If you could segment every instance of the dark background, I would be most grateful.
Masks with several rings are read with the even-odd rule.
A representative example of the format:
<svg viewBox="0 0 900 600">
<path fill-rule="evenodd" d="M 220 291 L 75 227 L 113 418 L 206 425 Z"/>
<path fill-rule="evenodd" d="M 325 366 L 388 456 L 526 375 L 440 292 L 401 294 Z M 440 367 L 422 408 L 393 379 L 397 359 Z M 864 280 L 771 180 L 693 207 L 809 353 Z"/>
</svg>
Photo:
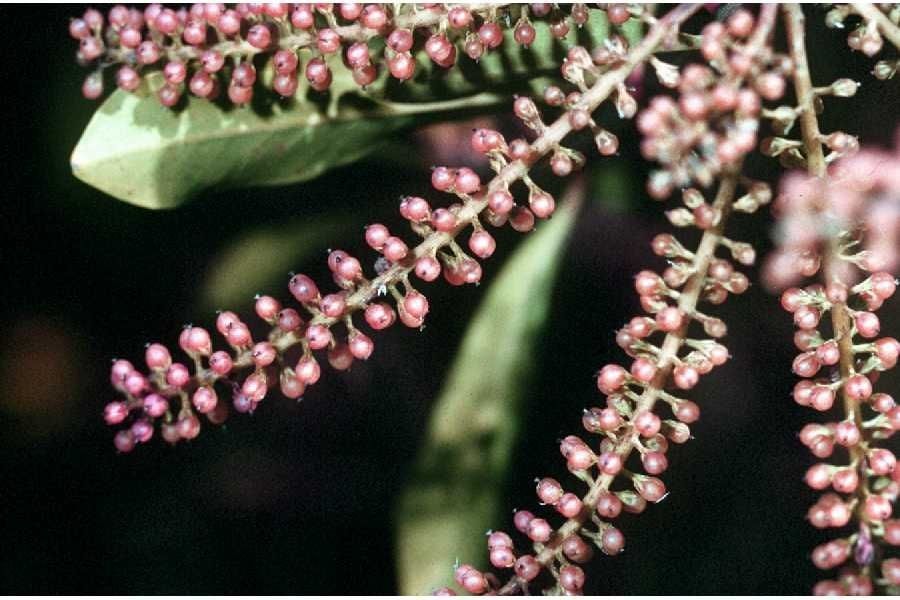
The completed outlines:
<svg viewBox="0 0 900 600">
<path fill-rule="evenodd" d="M 395 199 L 403 192 L 422 190 L 429 164 L 420 158 L 423 136 L 402 136 L 391 150 L 394 160 L 364 163 L 332 172 L 304 186 L 210 193 L 173 212 L 151 212 L 122 203 L 91 189 L 69 174 L 68 158 L 95 105 L 79 96 L 84 73 L 74 62 L 75 43 L 66 35 L 68 18 L 84 10 L 61 6 L 2 7 L 2 300 L 0 300 L 0 593 L 374 594 L 395 592 L 392 513 L 431 407 L 468 321 L 494 276 L 521 236 L 500 232 L 498 255 L 487 261 L 484 286 L 460 288 L 434 284 L 427 288 L 433 309 L 423 334 L 399 327 L 378 336 L 375 356 L 345 376 L 328 371 L 300 405 L 274 396 L 252 417 L 231 418 L 224 429 L 206 428 L 198 440 L 171 448 L 157 440 L 128 455 L 117 455 L 100 416 L 105 403 L 115 398 L 107 383 L 112 356 L 141 361 L 143 343 L 156 339 L 174 343 L 182 323 L 212 325 L 214 314 L 198 312 L 197 296 L 211 267 L 239 234 L 288 219 L 341 213 L 398 225 Z M 728 344 L 734 359 L 703 380 L 693 393 L 705 416 L 694 426 L 695 441 L 670 451 L 671 467 L 665 478 L 672 495 L 640 516 L 622 521 L 628 544 L 618 558 L 596 558 L 589 567 L 588 592 L 662 594 L 794 594 L 808 592 L 816 575 L 807 556 L 825 536 L 809 527 L 803 517 L 813 495 L 800 482 L 812 459 L 794 436 L 799 427 L 813 416 L 790 401 L 793 332 L 788 314 L 759 285 L 715 310 L 730 324 Z M 652 234 L 667 229 L 659 207 L 640 194 L 646 165 L 636 158 L 634 135 L 625 135 L 621 146 L 628 179 L 623 187 L 633 198 L 622 211 L 621 198 L 605 197 L 602 189 L 585 205 L 569 247 L 553 298 L 551 319 L 538 348 L 524 431 L 508 478 L 505 506 L 533 505 L 533 476 L 564 473 L 554 440 L 580 429 L 580 409 L 600 401 L 591 374 L 603 363 L 622 359 L 612 332 L 638 310 L 631 275 L 647 265 L 661 266 L 648 250 Z M 898 81 L 878 82 L 868 74 L 873 61 L 853 54 L 845 46 L 846 32 L 825 30 L 820 9 L 809 7 L 814 81 L 823 85 L 842 75 L 864 82 L 856 99 L 829 101 L 823 118 L 825 131 L 840 128 L 860 135 L 864 143 L 889 144 L 898 121 Z M 770 214 L 736 218 L 731 229 L 734 238 L 753 240 L 762 255 L 769 246 Z M 286 277 L 250 292 L 244 305 L 234 308 L 248 314 L 253 291 L 264 291 L 284 298 Z M 900 331 L 896 299 L 883 310 L 883 332 Z M 298 270 L 323 275 L 325 249 L 296 266 Z M 361 251 L 362 233 L 356 226 L 334 242 Z M 776 172 L 767 160 L 753 159 L 748 168 L 762 178 Z M 594 160 L 590 168 L 602 170 L 607 161 Z"/>
</svg>

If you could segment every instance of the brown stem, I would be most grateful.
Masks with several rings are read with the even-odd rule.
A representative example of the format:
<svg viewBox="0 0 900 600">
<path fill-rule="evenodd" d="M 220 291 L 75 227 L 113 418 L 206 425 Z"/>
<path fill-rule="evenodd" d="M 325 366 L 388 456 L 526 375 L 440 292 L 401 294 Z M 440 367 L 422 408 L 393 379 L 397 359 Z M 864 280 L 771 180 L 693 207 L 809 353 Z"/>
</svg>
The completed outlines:
<svg viewBox="0 0 900 600">
<path fill-rule="evenodd" d="M 789 4 L 782 6 L 785 14 L 789 47 L 789 51 L 794 62 L 794 71 L 793 75 L 795 91 L 798 104 L 801 108 L 800 121 L 803 140 L 807 156 L 807 166 L 809 173 L 817 177 L 823 177 L 826 173 L 826 164 L 821 142 L 821 137 L 814 105 L 815 94 L 810 75 L 805 45 L 805 18 L 800 5 L 796 4 Z"/>
<path fill-rule="evenodd" d="M 853 11 L 868 21 L 874 22 L 877 26 L 881 34 L 885 37 L 900 51 L 900 27 L 894 23 L 880 10 L 872 4 L 868 3 L 855 3 L 851 5 Z"/>
</svg>

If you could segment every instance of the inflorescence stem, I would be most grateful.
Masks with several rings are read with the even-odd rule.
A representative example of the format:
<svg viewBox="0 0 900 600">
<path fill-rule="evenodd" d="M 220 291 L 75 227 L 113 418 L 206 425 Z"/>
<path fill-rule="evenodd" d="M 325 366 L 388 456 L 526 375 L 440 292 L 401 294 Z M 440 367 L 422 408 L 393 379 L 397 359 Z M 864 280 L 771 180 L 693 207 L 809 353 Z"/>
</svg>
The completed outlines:
<svg viewBox="0 0 900 600">
<path fill-rule="evenodd" d="M 740 172 L 740 163 L 723 172 L 712 209 L 720 212 L 721 218 L 715 226 L 705 230 L 693 259 L 692 274 L 679 296 L 678 308 L 687 318 L 680 329 L 667 335 L 662 344 L 657 363 L 657 374 L 638 399 L 633 414 L 652 410 L 671 376 L 677 354 L 685 341 L 691 321 L 708 276 L 708 270 L 716 249 L 722 241 L 724 229 L 731 211 Z M 566 521 L 535 557 L 543 567 L 548 567 L 558 554 L 560 544 L 570 536 L 579 532 L 595 511 L 601 495 L 608 490 L 616 475 L 601 474 L 593 483 L 583 499 L 583 508 L 580 514 Z M 763 7 L 760 17 L 760 24 L 748 45 L 749 48 L 757 48 L 764 44 L 773 28 L 776 11 L 774 5 Z M 629 425 L 612 451 L 626 462 L 634 448 L 639 435 L 633 425 Z M 518 576 L 513 576 L 499 591 L 499 595 L 510 595 L 525 587 L 527 582 Z M 688 10 L 683 5 L 666 16 L 671 16 L 679 10 Z M 651 40 L 651 34 L 647 35 L 642 46 Z"/>
<path fill-rule="evenodd" d="M 708 276 L 708 268 L 722 239 L 725 225 L 728 219 L 735 194 L 739 170 L 738 168 L 723 175 L 714 203 L 713 208 L 721 212 L 721 218 L 718 224 L 704 232 L 693 261 L 693 275 L 685 285 L 678 302 L 678 308 L 685 316 L 694 314 L 702 291 Z M 687 335 L 687 331 L 692 320 L 688 318 L 679 330 L 665 336 L 658 359 L 658 371 L 656 377 L 646 388 L 636 403 L 634 414 L 652 411 L 675 366 L 674 360 Z M 568 537 L 578 532 L 594 512 L 601 494 L 609 489 L 616 476 L 601 473 L 583 499 L 584 508 L 578 516 L 570 519 L 558 529 L 557 533 L 536 556 L 536 560 L 544 566 L 551 564 L 558 551 L 559 544 Z M 613 450 L 626 462 L 635 446 L 635 442 L 639 435 L 633 426 L 629 426 Z M 502 595 L 515 593 L 524 582 L 516 575 L 498 592 Z"/>
<path fill-rule="evenodd" d="M 794 85 L 798 104 L 801 109 L 800 124 L 807 164 L 807 173 L 818 178 L 825 178 L 828 174 L 814 102 L 815 97 L 809 71 L 805 42 L 804 16 L 800 5 L 791 4 L 784 7 L 791 58 L 794 63 Z M 839 352 L 839 369 L 841 380 L 846 381 L 854 375 L 853 320 L 846 302 L 832 301 L 830 310 L 833 333 Z M 823 249 L 822 260 L 825 283 L 841 282 L 835 268 L 840 260 L 840 236 L 833 236 Z M 865 438 L 867 434 L 858 400 L 851 397 L 847 386 L 841 386 L 841 397 L 845 421 L 852 422 Z M 864 521 L 863 513 L 868 486 L 863 479 L 853 492 L 851 502 L 856 505 L 854 511 L 860 520 Z M 848 449 L 850 465 L 865 465 L 866 444 L 855 444 Z M 873 13 L 887 21 L 880 11 L 868 4 L 854 6 L 859 13 L 869 19 L 875 18 Z M 869 570 L 866 564 L 864 571 Z"/>
</svg>

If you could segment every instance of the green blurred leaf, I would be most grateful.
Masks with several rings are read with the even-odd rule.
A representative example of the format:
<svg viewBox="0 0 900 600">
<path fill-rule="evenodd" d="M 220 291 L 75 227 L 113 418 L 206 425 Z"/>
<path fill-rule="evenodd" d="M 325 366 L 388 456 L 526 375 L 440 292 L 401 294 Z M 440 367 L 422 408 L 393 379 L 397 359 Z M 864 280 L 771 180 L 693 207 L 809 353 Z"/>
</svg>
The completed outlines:
<svg viewBox="0 0 900 600">
<path fill-rule="evenodd" d="M 147 78 L 138 94 L 115 91 L 95 113 L 71 156 L 72 171 L 79 179 L 119 199 L 150 209 L 174 208 L 205 189 L 282 184 L 310 180 L 331 168 L 351 163 L 379 150 L 392 134 L 440 114 L 463 112 L 508 101 L 514 91 L 543 90 L 544 76 L 557 73 L 566 49 L 574 43 L 592 44 L 605 37 L 608 29 L 603 11 L 592 11 L 592 21 L 584 28 L 572 30 L 564 42 L 552 38 L 545 22 L 536 23 L 537 40 L 531 48 L 523 49 L 514 42 L 510 27 L 505 44 L 476 62 L 461 54 L 457 68 L 440 70 L 420 52 L 417 73 L 412 81 L 401 83 L 382 73 L 380 79 L 363 92 L 353 82 L 350 72 L 337 60 L 331 61 L 335 79 L 327 96 L 310 92 L 303 76 L 295 99 L 279 103 L 260 90 L 251 108 L 227 107 L 200 99 L 187 97 L 185 109 L 171 110 L 160 106 L 154 93 L 162 84 L 159 72 Z M 263 84 L 271 80 L 271 69 L 266 67 L 261 76 Z"/>
<path fill-rule="evenodd" d="M 613 212 L 625 212 L 633 209 L 640 196 L 635 191 L 635 181 L 641 181 L 633 166 L 625 161 L 601 161 L 590 169 L 590 184 L 591 196 L 597 205 Z"/>
<path fill-rule="evenodd" d="M 520 247 L 493 283 L 469 325 L 461 347 L 434 408 L 423 445 L 396 515 L 399 591 L 403 594 L 425 594 L 452 581 L 452 565 L 456 559 L 482 562 L 485 555 L 485 532 L 498 517 L 500 496 L 516 438 L 533 362 L 534 349 L 547 318 L 557 267 L 581 202 L 572 197 Z"/>
<path fill-rule="evenodd" d="M 267 288 L 280 277 L 285 287 L 288 273 L 315 252 L 321 252 L 352 224 L 347 217 L 336 218 L 298 219 L 282 225 L 260 228 L 244 234 L 228 245 L 212 262 L 213 266 L 205 279 L 198 302 L 201 311 L 219 310 L 238 305 L 245 305 L 256 293 L 271 293 Z"/>
</svg>

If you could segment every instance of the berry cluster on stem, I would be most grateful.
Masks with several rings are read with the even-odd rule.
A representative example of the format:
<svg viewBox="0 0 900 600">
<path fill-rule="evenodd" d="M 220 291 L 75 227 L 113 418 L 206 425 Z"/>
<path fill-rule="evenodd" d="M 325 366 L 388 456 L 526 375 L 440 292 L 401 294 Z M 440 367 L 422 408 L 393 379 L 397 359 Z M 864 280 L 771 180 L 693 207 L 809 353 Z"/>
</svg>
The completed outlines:
<svg viewBox="0 0 900 600">
<path fill-rule="evenodd" d="M 82 92 L 89 99 L 103 94 L 103 69 L 116 65 L 115 85 L 126 91 L 136 91 L 146 73 L 161 70 L 165 82 L 156 93 L 161 104 L 175 106 L 187 90 L 194 96 L 214 100 L 224 87 L 232 104 L 248 104 L 262 81 L 280 97 L 293 97 L 304 84 L 315 92 L 327 92 L 333 81 L 335 68 L 347 68 L 357 86 L 370 86 L 383 72 L 402 82 L 414 77 L 419 66 L 417 55 L 420 50 L 440 69 L 452 68 L 461 54 L 474 61 L 503 44 L 505 29 L 512 29 L 515 43 L 528 48 L 537 37 L 532 19 L 547 19 L 551 35 L 560 39 L 589 20 L 590 11 L 585 4 L 574 4 L 564 10 L 553 4 L 508 5 L 494 4 L 443 5 L 332 3 L 300 4 L 274 3 L 241 3 L 231 8 L 215 3 L 176 9 L 150 3 L 143 11 L 116 4 L 105 16 L 94 8 L 70 22 L 69 33 L 79 42 L 78 61 L 96 68 L 83 83 Z M 621 24 L 633 15 L 624 5 L 610 5 L 604 9 L 612 24 Z"/>
<path fill-rule="evenodd" d="M 790 52 L 795 65 L 794 86 L 798 104 L 802 140 L 796 148 L 809 176 L 802 186 L 795 183 L 784 187 L 777 203 L 787 219 L 799 213 L 818 217 L 807 221 L 816 225 L 802 242 L 804 252 L 792 254 L 793 263 L 782 257 L 777 269 L 793 268 L 794 273 L 807 277 L 821 274 L 823 283 L 785 290 L 781 305 L 792 314 L 798 330 L 794 342 L 801 352 L 793 362 L 793 372 L 803 378 L 795 387 L 793 397 L 798 404 L 825 413 L 837 405 L 842 413 L 839 422 L 806 424 L 799 438 L 818 459 L 833 457 L 829 463 L 817 463 L 808 469 L 804 480 L 813 490 L 827 490 L 807 512 L 814 528 L 843 530 L 847 534 L 817 546 L 812 553 L 813 564 L 824 571 L 840 568 L 837 578 L 818 581 L 813 590 L 814 594 L 871 595 L 876 588 L 896 593 L 900 582 L 900 559 L 886 557 L 884 545 L 900 545 L 900 521 L 890 519 L 900 488 L 900 469 L 895 469 L 896 459 L 892 451 L 878 446 L 879 441 L 891 436 L 900 424 L 900 410 L 890 395 L 872 392 L 879 373 L 896 365 L 900 351 L 900 342 L 891 337 L 880 337 L 880 322 L 874 311 L 895 292 L 896 282 L 891 274 L 879 270 L 858 283 L 858 273 L 873 270 L 866 252 L 851 252 L 861 237 L 853 210 L 847 210 L 847 199 L 821 193 L 829 184 L 828 159 L 823 150 L 830 137 L 820 133 L 815 105 L 818 95 L 812 84 L 807 63 L 802 9 L 795 4 L 784 7 Z"/>
<path fill-rule="evenodd" d="M 456 568 L 455 581 L 469 593 L 511 594 L 539 587 L 556 594 L 581 594 L 586 576 L 580 565 L 593 558 L 593 544 L 610 556 L 623 550 L 626 538 L 612 522 L 622 511 L 638 513 L 667 496 L 666 485 L 657 477 L 667 469 L 669 443 L 685 443 L 690 437 L 689 424 L 700 418 L 698 404 L 675 395 L 696 385 L 701 376 L 728 360 L 728 350 L 716 340 L 693 337 L 691 324 L 696 323 L 713 339 L 726 335 L 726 326 L 721 320 L 698 310 L 700 300 L 716 304 L 747 289 L 748 279 L 736 271 L 729 260 L 715 256 L 718 249 L 726 249 L 738 263 L 753 264 L 755 256 L 752 246 L 725 238 L 725 225 L 733 211 L 753 212 L 770 198 L 764 185 L 740 177 L 742 156 L 755 146 L 755 138 L 727 164 L 716 163 L 718 189 L 711 204 L 697 188 L 683 191 L 687 219 L 674 210 L 668 215 L 675 226 L 694 226 L 703 231 L 697 250 L 691 252 L 670 234 L 660 234 L 652 241 L 653 252 L 671 261 L 662 276 L 647 270 L 638 274 L 634 285 L 649 316 L 636 316 L 617 333 L 617 342 L 633 360 L 629 368 L 611 363 L 598 371 L 597 387 L 606 397 L 606 406 L 586 409 L 581 422 L 586 430 L 603 438 L 595 445 L 573 434 L 562 440 L 560 447 L 570 473 L 589 486 L 583 496 L 567 490 L 551 476 L 538 479 L 536 493 L 541 504 L 550 507 L 567 520 L 559 527 L 525 509 L 514 512 L 514 527 L 531 541 L 532 552 L 517 554 L 511 537 L 502 531 L 489 532 L 487 543 L 492 567 L 514 571 L 504 584 L 492 573 L 484 573 L 467 563 Z M 749 12 L 740 11 L 731 17 L 723 31 L 716 22 L 703 31 L 704 42 L 715 38 L 723 54 L 744 55 L 749 62 L 745 69 L 735 71 L 730 60 L 714 61 L 712 66 L 729 85 L 732 97 L 739 97 L 743 84 L 764 76 L 773 57 L 769 44 L 776 13 L 774 5 L 762 8 L 758 23 Z M 682 76 L 695 68 L 669 74 L 684 99 L 688 94 L 709 105 L 709 117 L 721 131 L 728 131 L 740 120 L 758 121 L 759 97 L 755 97 L 756 114 L 744 112 L 737 102 L 716 108 L 707 81 Z M 656 111 L 665 103 L 670 136 L 690 132 L 692 125 L 673 112 L 679 104 L 656 98 L 647 110 Z M 666 15 L 669 27 L 676 27 L 693 8 L 683 5 Z M 667 404 L 671 419 L 656 413 L 657 403 Z M 652 29 L 641 45 L 655 42 Z M 749 190 L 744 196 L 736 193 L 741 184 Z M 435 593 L 450 594 L 452 590 L 444 588 Z M 659 346 L 652 340 L 661 334 Z M 666 135 L 655 130 L 648 135 Z"/>
<path fill-rule="evenodd" d="M 515 98 L 513 112 L 538 136 L 531 143 L 522 138 L 507 142 L 498 131 L 479 129 L 472 134 L 472 148 L 486 155 L 496 175 L 485 184 L 471 168 L 435 167 L 430 181 L 436 190 L 454 195 L 459 202 L 436 210 L 423 197 L 403 197 L 399 210 L 422 241 L 412 247 L 381 224 L 368 225 L 365 236 L 367 244 L 382 255 L 375 263 L 375 277 L 366 278 L 360 260 L 339 249 L 330 252 L 328 263 L 339 291 L 323 294 L 314 280 L 303 274 L 292 275 L 287 287 L 301 309 L 285 306 L 271 296 L 259 296 L 256 301 L 256 314 L 271 327 L 264 340 L 255 340 L 248 325 L 233 311 L 220 312 L 215 325 L 231 349 L 214 351 L 209 331 L 198 326 L 185 327 L 178 344 L 192 362 L 193 372 L 183 363 L 173 361 L 170 350 L 161 344 L 148 344 L 146 358 L 149 373 L 143 373 L 127 360 L 114 360 L 111 376 L 113 386 L 126 397 L 106 406 L 105 419 L 111 425 L 129 425 L 115 435 L 115 446 L 124 452 L 153 436 L 153 421 L 162 420 L 162 437 L 172 443 L 197 436 L 201 425 L 196 413 L 206 414 L 212 423 L 221 423 L 229 412 L 226 402 L 219 402 L 216 385 L 227 390 L 236 412 L 252 412 L 276 384 L 288 398 L 298 398 L 322 376 L 316 352 L 327 354 L 328 363 L 337 370 L 347 370 L 355 360 L 366 360 L 373 351 L 374 341 L 354 324 L 353 315 L 361 311 L 369 328 L 377 331 L 391 326 L 398 319 L 408 327 L 420 328 L 430 307 L 426 297 L 411 283 L 411 274 L 428 283 L 442 275 L 451 285 L 477 284 L 483 273 L 478 259 L 486 259 L 494 252 L 495 242 L 480 220 L 498 228 L 507 223 L 516 231 L 527 232 L 534 228 L 536 220 L 551 217 L 556 200 L 529 177 L 530 167 L 549 154 L 553 173 L 564 177 L 585 161 L 581 154 L 561 144 L 569 133 L 583 128 L 603 132 L 590 116 L 612 94 L 620 92 L 627 75 L 659 46 L 664 34 L 694 11 L 682 7 L 666 16 L 651 30 L 648 39 L 622 60 L 602 65 L 584 61 L 587 50 L 573 46 L 561 68 L 569 78 L 577 71 L 583 91 L 567 94 L 562 116 L 546 125 L 535 103 L 528 97 Z M 519 181 L 528 189 L 527 203 L 517 204 L 510 188 Z M 472 229 L 467 243 L 473 258 L 456 241 L 461 232 Z M 609 139 L 603 135 L 597 149 L 608 154 Z M 336 324 L 346 330 L 344 340 L 332 331 Z M 388 294 L 397 308 L 380 298 Z"/>
</svg>

